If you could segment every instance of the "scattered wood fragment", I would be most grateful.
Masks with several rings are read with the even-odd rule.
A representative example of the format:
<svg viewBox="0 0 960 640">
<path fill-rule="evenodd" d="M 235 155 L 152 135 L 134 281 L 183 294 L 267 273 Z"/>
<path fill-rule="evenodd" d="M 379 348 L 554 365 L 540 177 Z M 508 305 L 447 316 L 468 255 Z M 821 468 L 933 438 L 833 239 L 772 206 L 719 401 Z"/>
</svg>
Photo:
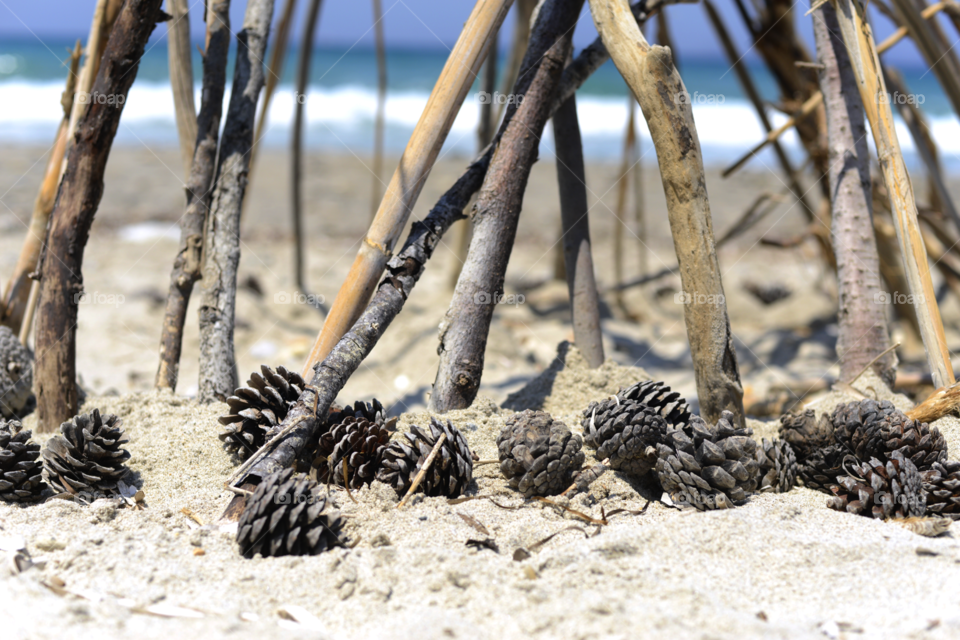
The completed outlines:
<svg viewBox="0 0 960 640">
<path fill-rule="evenodd" d="M 200 526 L 205 526 L 205 524 L 193 510 L 187 507 L 181 508 L 181 513 Z"/>
<path fill-rule="evenodd" d="M 402 508 L 410 497 L 417 489 L 439 453 L 443 444 L 446 439 L 446 432 L 442 432 L 430 453 L 412 482 L 410 487 L 396 508 L 398 509 Z"/>
<path fill-rule="evenodd" d="M 455 513 L 467 524 L 475 529 L 482 534 L 488 536 L 492 535 L 486 527 L 475 518 L 467 514 L 459 511 Z"/>
<path fill-rule="evenodd" d="M 946 387 L 941 387 L 920 404 L 906 413 L 909 418 L 921 422 L 930 423 L 946 415 L 957 414 L 960 409 L 960 383 L 955 383 Z"/>
</svg>

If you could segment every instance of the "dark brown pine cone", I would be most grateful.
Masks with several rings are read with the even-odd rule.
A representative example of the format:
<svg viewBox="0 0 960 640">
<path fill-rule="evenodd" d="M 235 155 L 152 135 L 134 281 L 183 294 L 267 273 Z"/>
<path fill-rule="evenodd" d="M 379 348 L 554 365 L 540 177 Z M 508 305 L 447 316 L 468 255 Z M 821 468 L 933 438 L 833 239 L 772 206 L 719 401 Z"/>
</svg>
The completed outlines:
<svg viewBox="0 0 960 640">
<path fill-rule="evenodd" d="M 784 493 L 793 488 L 796 484 L 798 468 L 794 452 L 790 444 L 777 439 L 769 441 L 764 438 L 761 444 L 757 449 L 756 456 L 759 467 L 759 491 Z"/>
<path fill-rule="evenodd" d="M 960 520 L 960 461 L 949 460 L 942 462 L 937 462 L 932 465 L 930 470 L 921 473 L 923 488 L 926 495 L 926 515 L 931 516 L 937 516 Z"/>
<path fill-rule="evenodd" d="M 429 429 L 422 429 L 412 425 L 410 432 L 404 434 L 390 443 L 384 452 L 382 465 L 377 475 L 378 480 L 393 487 L 401 497 L 405 495 L 413 480 L 431 452 L 441 434 L 445 433 L 446 437 L 438 455 L 427 472 L 418 489 L 428 496 L 458 497 L 472 480 L 473 456 L 462 433 L 448 421 L 444 424 L 432 417 Z"/>
<path fill-rule="evenodd" d="M 656 463 L 656 446 L 662 442 L 669 426 L 657 408 L 646 405 L 634 400 L 625 400 L 618 406 L 608 407 L 600 413 L 600 420 L 594 414 L 597 408 L 592 405 L 591 414 L 585 419 L 584 440 L 587 445 L 597 449 L 596 456 L 597 460 L 609 460 L 609 467 L 637 477 L 647 473 L 653 469 Z"/>
<path fill-rule="evenodd" d="M 934 462 L 944 462 L 947 456 L 947 444 L 937 428 L 910 419 L 889 401 L 878 402 L 870 399 L 839 405 L 832 416 L 836 440 L 862 461 L 875 457 L 884 462 L 889 459 L 892 452 L 898 451 L 911 460 L 920 471 L 929 470 Z"/>
<path fill-rule="evenodd" d="M 844 475 L 843 462 L 845 456 L 849 455 L 844 447 L 838 444 L 834 444 L 814 452 L 798 465 L 798 478 L 805 487 L 833 495 L 833 488 L 838 486 L 837 476 Z"/>
<path fill-rule="evenodd" d="M 658 455 L 656 470 L 662 487 L 677 505 L 702 510 L 728 508 L 744 501 L 748 493 L 756 491 L 758 485 L 759 465 L 756 460 L 757 444 L 751 437 L 752 430 L 734 428 L 735 418 L 731 412 L 724 411 L 716 426 L 711 427 L 697 416 L 692 416 L 686 428 L 669 430 L 662 444 L 657 446 Z"/>
<path fill-rule="evenodd" d="M 813 409 L 809 409 L 799 414 L 788 414 L 781 416 L 779 432 L 780 438 L 792 447 L 798 462 L 802 463 L 817 452 L 835 443 L 833 424 L 827 414 L 822 415 L 818 420 Z"/>
<path fill-rule="evenodd" d="M 79 415 L 61 425 L 61 434 L 50 438 L 42 452 L 45 479 L 58 493 L 89 494 L 90 502 L 101 494 L 114 495 L 117 490 L 117 482 L 129 471 L 125 463 L 130 457 L 130 453 L 120 446 L 129 442 L 123 438 L 122 422 L 117 416 L 110 414 L 102 416 L 97 408 L 92 413 Z"/>
<path fill-rule="evenodd" d="M 373 481 L 381 465 L 383 454 L 390 439 L 390 430 L 384 425 L 382 405 L 375 399 L 371 405 L 358 402 L 353 406 L 330 414 L 327 429 L 320 437 L 316 455 L 317 478 L 321 483 L 332 482 L 340 486 L 344 486 L 344 460 L 347 464 L 347 474 L 351 488 L 358 488 Z"/>
<path fill-rule="evenodd" d="M 230 412 L 220 417 L 218 422 L 226 427 L 219 437 L 228 452 L 243 459 L 247 458 L 258 450 L 265 444 L 267 431 L 280 424 L 285 417 L 291 405 L 296 402 L 304 388 L 305 382 L 299 374 L 279 366 L 276 371 L 265 365 L 261 365 L 261 373 L 253 373 L 245 386 L 239 387 L 227 401 Z"/>
<path fill-rule="evenodd" d="M 33 355 L 30 350 L 21 344 L 16 334 L 9 328 L 5 326 L 0 326 L 0 415 L 4 418 L 16 417 L 28 411 L 27 404 L 32 403 L 33 371 Z"/>
<path fill-rule="evenodd" d="M 851 456 L 847 457 L 847 470 L 852 474 L 838 477 L 838 486 L 834 488 L 835 497 L 828 500 L 828 506 L 833 509 L 880 519 L 916 517 L 923 516 L 926 510 L 926 498 L 923 491 L 921 476 L 913 462 L 897 451 L 893 451 L 885 464 L 876 458 L 872 458 L 868 463 L 856 463 Z"/>
<path fill-rule="evenodd" d="M 527 497 L 558 495 L 570 486 L 581 469 L 585 458 L 582 448 L 582 440 L 580 436 L 573 434 L 565 424 L 552 418 L 547 412 L 526 410 L 510 417 L 497 439 L 501 473 L 509 480 L 509 485 Z"/>
<path fill-rule="evenodd" d="M 0 500 L 13 503 L 26 503 L 38 501 L 46 487 L 42 480 L 42 461 L 39 460 L 40 446 L 30 441 L 32 433 L 28 430 L 24 431 L 20 422 L 15 420 L 5 421 L 0 419 Z"/>
<path fill-rule="evenodd" d="M 644 408 L 652 409 L 661 416 L 670 428 L 681 428 L 689 421 L 691 414 L 689 407 L 684 399 L 662 382 L 654 381 L 641 381 L 600 402 L 593 402 L 583 411 L 581 425 L 586 433 L 592 419 L 599 431 L 625 414 L 629 422 L 633 422 L 634 414 L 645 413 Z"/>
<path fill-rule="evenodd" d="M 238 524 L 237 539 L 243 557 L 251 558 L 258 554 L 263 556 L 306 555 L 316 555 L 343 544 L 341 533 L 345 521 L 326 496 L 320 497 L 318 484 L 303 474 L 295 474 L 292 467 L 275 472 L 263 479 L 247 502 Z"/>
</svg>

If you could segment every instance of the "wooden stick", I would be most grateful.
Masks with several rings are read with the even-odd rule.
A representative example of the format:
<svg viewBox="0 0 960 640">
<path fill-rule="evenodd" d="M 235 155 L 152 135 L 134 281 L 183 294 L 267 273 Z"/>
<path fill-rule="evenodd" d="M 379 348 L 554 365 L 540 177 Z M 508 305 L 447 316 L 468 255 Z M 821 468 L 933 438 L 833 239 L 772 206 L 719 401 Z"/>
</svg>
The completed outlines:
<svg viewBox="0 0 960 640">
<path fill-rule="evenodd" d="M 196 123 L 197 134 L 190 173 L 187 182 L 187 202 L 184 215 L 180 221 L 180 245 L 172 268 L 161 333 L 158 368 L 155 380 L 155 388 L 176 390 L 182 347 L 182 339 L 188 306 L 196 282 L 201 278 L 203 261 L 203 235 L 207 220 L 215 171 L 226 78 L 227 59 L 230 43 L 229 12 L 230 0 L 208 0 L 205 51 L 203 59 L 203 82 L 201 108 Z"/>
<path fill-rule="evenodd" d="M 381 183 L 384 149 L 385 110 L 387 91 L 387 73 L 383 17 L 382 0 L 373 0 L 373 13 L 378 79 L 377 106 L 374 133 L 374 148 L 372 172 L 371 207 L 371 218 L 376 215 L 382 195 L 383 189 Z"/>
<path fill-rule="evenodd" d="M 490 323 L 498 299 L 502 292 L 506 269 L 516 235 L 523 196 L 539 144 L 571 45 L 570 37 L 584 0 L 548 0 L 539 11 L 513 93 L 525 96 L 499 142 L 471 216 L 474 230 L 469 253 L 447 312 L 441 324 L 438 371 L 429 403 L 431 410 L 441 413 L 470 406 L 479 390 Z"/>
<path fill-rule="evenodd" d="M 622 149 L 621 162 L 618 172 L 617 187 L 617 197 L 614 210 L 613 259 L 615 287 L 623 284 L 625 279 L 624 268 L 624 237 L 628 232 L 627 224 L 625 219 L 630 171 L 630 163 L 636 137 L 635 120 L 635 106 L 636 100 L 633 95 L 628 95 L 628 118 L 626 124 Z M 617 307 L 628 317 L 632 316 L 625 303 L 623 295 L 623 289 L 615 288 L 615 300 Z"/>
<path fill-rule="evenodd" d="M 190 28 L 188 4 L 187 0 L 167 0 L 167 8 L 171 18 L 167 21 L 169 72 L 174 101 L 175 115 L 185 180 L 189 180 L 197 136 L 197 115 L 194 97 L 194 83 L 192 65 L 192 49 L 190 41 Z"/>
<path fill-rule="evenodd" d="M 403 498 L 397 506 L 397 509 L 403 508 L 410 497 L 417 489 L 438 455 L 444 442 L 448 434 L 442 432 L 437 441 Z"/>
<path fill-rule="evenodd" d="M 307 376 L 314 365 L 323 360 L 359 317 L 371 297 L 399 236 L 405 226 L 443 143 L 486 54 L 488 47 L 510 7 L 512 0 L 478 0 L 446 63 L 417 124 L 349 273 L 336 298 L 331 310 L 304 366 L 303 373 Z"/>
<path fill-rule="evenodd" d="M 252 144 L 257 101 L 264 82 L 263 62 L 274 4 L 273 0 L 250 0 L 247 5 L 243 28 L 238 35 L 238 50 L 230 102 L 220 147 L 215 185 L 204 236 L 204 281 L 199 311 L 200 321 L 200 355 L 199 400 L 203 402 L 222 401 L 231 395 L 238 385 L 234 348 L 234 325 L 237 271 L 240 254 L 240 219 Z"/>
<path fill-rule="evenodd" d="M 901 23 L 907 30 L 911 38 L 923 56 L 927 64 L 938 80 L 955 113 L 960 117 L 960 64 L 951 48 L 943 47 L 937 36 L 935 21 L 929 21 L 925 19 L 915 0 L 892 0 L 892 4 Z"/>
<path fill-rule="evenodd" d="M 846 47 L 850 55 L 858 86 L 877 149 L 885 184 L 889 195 L 902 256 L 910 287 L 931 372 L 937 386 L 946 386 L 954 382 L 943 326 L 930 275 L 926 252 L 918 226 L 916 205 L 911 183 L 901 154 L 888 99 L 882 99 L 887 93 L 871 31 L 861 5 L 854 0 L 831 0 L 835 7 Z"/>
<path fill-rule="evenodd" d="M 832 202 L 832 240 L 837 263 L 839 296 L 837 350 L 840 362 L 840 380 L 847 380 L 857 371 L 873 365 L 880 358 L 876 373 L 890 385 L 896 377 L 896 354 L 881 358 L 878 354 L 890 340 L 884 304 L 880 304 L 883 293 L 873 220 L 869 158 L 862 104 L 849 58 L 840 37 L 835 10 L 827 3 L 813 14 L 818 59 L 824 67 L 819 71 L 821 91 L 825 97 L 828 143 L 828 178 Z"/>
<path fill-rule="evenodd" d="M 721 275 L 717 259 L 702 159 L 691 107 L 685 87 L 672 62 L 669 50 L 648 44 L 633 19 L 625 0 L 590 0 L 591 12 L 597 29 L 610 51 L 613 61 L 637 98 L 649 127 L 657 152 L 673 238 L 680 268 L 683 291 L 691 297 L 683 307 L 694 366 L 702 416 L 709 421 L 716 421 L 724 409 L 732 411 L 741 425 L 744 421 L 742 398 L 743 394 L 724 296 Z"/>
<path fill-rule="evenodd" d="M 51 432 L 77 413 L 76 355 L 76 329 L 79 298 L 82 293 L 82 261 L 84 249 L 103 190 L 103 173 L 128 92 L 135 78 L 146 43 L 157 22 L 166 16 L 160 9 L 162 0 L 127 0 L 123 6 L 106 47 L 88 103 L 78 124 L 75 146 L 71 152 L 52 216 L 47 259 L 43 261 L 42 269 L 36 351 L 36 385 L 38 409 L 38 432 Z"/>
<path fill-rule="evenodd" d="M 538 4 L 537 0 L 519 0 L 515 3 L 514 26 L 512 33 L 513 39 L 503 71 L 503 76 L 501 80 L 500 93 L 505 95 L 509 93 L 516 83 L 520 67 L 528 46 L 534 10 Z M 504 113 L 505 104 L 500 104 L 496 111 L 495 121 L 500 121 Z"/>
<path fill-rule="evenodd" d="M 23 346 L 27 346 L 30 333 L 32 329 L 36 306 L 39 295 L 40 285 L 39 280 L 33 280 L 29 292 L 29 296 L 27 305 L 19 335 L 19 341 Z"/>
<path fill-rule="evenodd" d="M 939 388 L 920 404 L 906 413 L 909 418 L 920 422 L 929 423 L 949 414 L 956 414 L 960 406 L 960 384 L 955 383 L 949 386 Z"/>
</svg>

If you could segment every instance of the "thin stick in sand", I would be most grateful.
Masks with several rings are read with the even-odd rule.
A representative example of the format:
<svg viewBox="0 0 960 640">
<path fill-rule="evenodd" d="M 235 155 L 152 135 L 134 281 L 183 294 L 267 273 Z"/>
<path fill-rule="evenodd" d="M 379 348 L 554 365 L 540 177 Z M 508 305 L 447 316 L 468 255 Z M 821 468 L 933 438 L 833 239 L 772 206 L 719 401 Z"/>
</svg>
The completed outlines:
<svg viewBox="0 0 960 640">
<path fill-rule="evenodd" d="M 402 508 L 406 503 L 410 497 L 417 489 L 437 457 L 447 436 L 445 432 L 439 436 L 433 448 L 419 471 L 415 477 L 404 497 L 397 506 L 398 509 Z"/>
</svg>

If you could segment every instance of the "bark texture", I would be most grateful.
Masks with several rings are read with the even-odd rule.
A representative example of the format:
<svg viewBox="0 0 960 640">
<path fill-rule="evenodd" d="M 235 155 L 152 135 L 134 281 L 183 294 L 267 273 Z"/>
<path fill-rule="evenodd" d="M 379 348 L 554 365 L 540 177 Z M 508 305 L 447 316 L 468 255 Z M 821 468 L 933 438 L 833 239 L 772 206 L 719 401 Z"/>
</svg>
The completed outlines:
<svg viewBox="0 0 960 640">
<path fill-rule="evenodd" d="M 76 328 L 79 302 L 83 291 L 82 270 L 83 253 L 103 191 L 103 174 L 128 91 L 134 80 L 148 39 L 158 22 L 166 17 L 160 9 L 162 0 L 128 0 L 123 6 L 109 38 L 86 108 L 79 117 L 74 146 L 69 158 L 52 217 L 49 241 L 42 267 L 36 350 L 36 392 L 38 404 L 38 431 L 50 432 L 77 413 L 76 357 Z"/>
<path fill-rule="evenodd" d="M 840 379 L 847 382 L 889 346 L 890 339 L 881 284 L 880 267 L 874 230 L 869 159 L 863 107 L 849 57 L 839 33 L 839 26 L 833 6 L 826 4 L 813 16 L 818 60 L 823 66 L 819 73 L 825 108 L 828 139 L 828 176 L 832 208 L 832 240 L 837 262 L 839 297 L 837 350 L 840 360 Z M 875 363 L 874 369 L 891 387 L 896 377 L 896 355 L 892 351 Z"/>
<path fill-rule="evenodd" d="M 461 272 L 451 303 L 440 328 L 439 365 L 430 404 L 432 410 L 441 412 L 468 407 L 476 397 L 483 371 L 484 357 L 490 322 L 497 302 L 502 294 L 505 273 L 514 242 L 523 196 L 531 168 L 536 159 L 540 141 L 571 45 L 571 35 L 584 0 L 549 0 L 539 11 L 513 93 L 525 97 L 503 133 L 471 216 L 474 231 L 467 259 Z"/>
<path fill-rule="evenodd" d="M 238 386 L 234 349 L 234 329 L 237 271 L 240 255 L 240 220 L 249 167 L 257 102 L 264 83 L 263 62 L 274 4 L 273 0 L 249 0 L 242 29 L 238 35 L 237 60 L 228 112 L 220 148 L 217 174 L 211 209 L 207 220 L 204 244 L 203 291 L 200 308 L 200 352 L 199 398 L 202 403 L 226 399 Z"/>
<path fill-rule="evenodd" d="M 195 284 L 201 278 L 202 264 L 203 235 L 208 213 L 215 171 L 230 38 L 229 21 L 229 0 L 210 0 L 208 7 L 208 19 L 205 54 L 203 64 L 203 82 L 200 111 L 196 123 L 197 134 L 192 163 L 186 189 L 187 199 L 186 211 L 180 222 L 180 246 L 172 268 L 161 334 L 159 363 L 155 383 L 156 388 L 176 389 L 182 346 L 183 330 L 190 298 Z"/>
</svg>

